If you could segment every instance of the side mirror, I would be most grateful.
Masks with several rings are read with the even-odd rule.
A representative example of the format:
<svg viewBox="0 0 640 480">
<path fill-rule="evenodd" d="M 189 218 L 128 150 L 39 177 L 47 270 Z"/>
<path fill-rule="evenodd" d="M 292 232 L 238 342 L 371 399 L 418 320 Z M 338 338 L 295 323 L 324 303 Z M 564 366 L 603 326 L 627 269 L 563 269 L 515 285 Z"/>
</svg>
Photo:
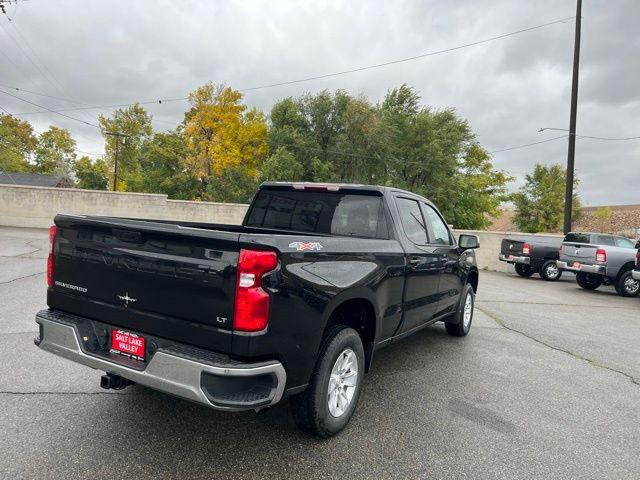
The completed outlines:
<svg viewBox="0 0 640 480">
<path fill-rule="evenodd" d="M 459 235 L 459 247 L 464 250 L 471 249 L 476 249 L 480 247 L 480 243 L 478 235 L 464 234 Z"/>
</svg>

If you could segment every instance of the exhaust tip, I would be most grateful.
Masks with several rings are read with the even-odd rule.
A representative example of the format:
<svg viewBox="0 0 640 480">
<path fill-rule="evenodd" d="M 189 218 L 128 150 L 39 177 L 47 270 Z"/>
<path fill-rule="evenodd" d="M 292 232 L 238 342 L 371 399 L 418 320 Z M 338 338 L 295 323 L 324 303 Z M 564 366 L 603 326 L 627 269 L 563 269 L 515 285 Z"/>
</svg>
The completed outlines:
<svg viewBox="0 0 640 480">
<path fill-rule="evenodd" d="M 100 387 L 104 389 L 108 389 L 121 390 L 128 386 L 133 384 L 133 382 L 118 375 L 110 374 L 106 374 L 101 376 L 100 383 Z"/>
</svg>

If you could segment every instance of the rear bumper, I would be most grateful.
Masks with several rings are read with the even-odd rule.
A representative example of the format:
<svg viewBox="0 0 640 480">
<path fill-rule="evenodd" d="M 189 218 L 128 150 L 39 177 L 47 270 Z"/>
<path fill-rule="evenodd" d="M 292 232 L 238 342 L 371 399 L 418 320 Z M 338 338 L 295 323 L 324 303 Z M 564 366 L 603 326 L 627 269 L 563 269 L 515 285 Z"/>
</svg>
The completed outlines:
<svg viewBox="0 0 640 480">
<path fill-rule="evenodd" d="M 606 276 L 606 265 L 599 265 L 581 264 L 579 268 L 576 268 L 570 265 L 565 261 L 560 261 L 560 259 L 557 263 L 558 267 L 562 270 L 570 271 L 575 272 L 582 272 Z"/>
<path fill-rule="evenodd" d="M 640 270 L 637 269 L 632 271 L 632 277 L 637 280 L 640 280 Z"/>
<path fill-rule="evenodd" d="M 282 398 L 286 382 L 286 371 L 279 361 L 253 363 L 241 363 L 214 353 L 184 345 L 175 344 L 158 348 L 146 363 L 135 361 L 106 352 L 96 353 L 88 352 L 84 345 L 86 337 L 81 337 L 79 327 L 91 320 L 54 310 L 43 310 L 36 315 L 36 321 L 40 327 L 39 335 L 35 340 L 36 345 L 42 349 L 86 366 L 120 376 L 136 383 L 217 409 L 233 411 L 261 408 L 275 404 Z"/>
<path fill-rule="evenodd" d="M 532 259 L 528 256 L 508 256 L 504 254 L 500 253 L 499 256 L 499 260 L 502 261 L 509 263 L 516 263 L 529 265 Z"/>
</svg>

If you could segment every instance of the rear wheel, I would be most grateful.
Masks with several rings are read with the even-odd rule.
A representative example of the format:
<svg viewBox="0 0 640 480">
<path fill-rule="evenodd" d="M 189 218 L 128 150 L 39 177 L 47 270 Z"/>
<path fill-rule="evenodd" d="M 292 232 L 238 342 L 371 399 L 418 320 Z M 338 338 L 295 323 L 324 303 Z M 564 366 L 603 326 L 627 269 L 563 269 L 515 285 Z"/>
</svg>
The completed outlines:
<svg viewBox="0 0 640 480">
<path fill-rule="evenodd" d="M 364 374 L 364 351 L 361 339 L 355 330 L 339 325 L 330 328 L 325 335 L 321 346 L 317 364 L 309 385 L 305 391 L 291 398 L 291 410 L 295 421 L 299 428 L 308 433 L 324 438 L 330 437 L 343 429 L 351 418 L 356 407 L 361 389 L 362 378 Z"/>
<path fill-rule="evenodd" d="M 534 273 L 533 269 L 528 265 L 524 264 L 515 264 L 514 267 L 516 272 L 519 276 L 527 278 L 532 276 Z"/>
<path fill-rule="evenodd" d="M 449 321 L 445 321 L 445 328 L 448 335 L 455 336 L 466 336 L 470 329 L 473 317 L 474 309 L 474 302 L 475 298 L 474 291 L 471 285 L 467 284 L 465 287 L 458 310 L 453 317 Z"/>
<path fill-rule="evenodd" d="M 622 273 L 619 278 L 615 286 L 617 293 L 622 296 L 629 297 L 633 297 L 637 296 L 640 292 L 640 281 L 634 279 L 630 270 L 629 270 Z"/>
<path fill-rule="evenodd" d="M 556 281 L 561 278 L 562 272 L 559 268 L 555 260 L 547 260 L 542 266 L 540 270 L 540 275 L 544 280 L 549 281 Z"/>
<path fill-rule="evenodd" d="M 578 285 L 584 289 L 590 290 L 594 290 L 598 288 L 602 284 L 602 280 L 599 276 L 583 272 L 576 273 L 576 280 Z"/>
</svg>

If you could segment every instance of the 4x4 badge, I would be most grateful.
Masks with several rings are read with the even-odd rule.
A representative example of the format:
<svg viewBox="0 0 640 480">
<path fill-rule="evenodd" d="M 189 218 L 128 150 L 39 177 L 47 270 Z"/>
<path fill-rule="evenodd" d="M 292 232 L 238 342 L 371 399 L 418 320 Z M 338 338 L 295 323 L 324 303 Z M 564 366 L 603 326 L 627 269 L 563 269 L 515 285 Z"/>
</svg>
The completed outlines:
<svg viewBox="0 0 640 480">
<path fill-rule="evenodd" d="M 133 303 L 137 301 L 137 299 L 128 296 L 128 292 L 126 292 L 124 296 L 120 295 L 117 295 L 117 298 L 124 301 L 125 307 L 126 308 L 127 308 L 129 303 Z"/>
</svg>

